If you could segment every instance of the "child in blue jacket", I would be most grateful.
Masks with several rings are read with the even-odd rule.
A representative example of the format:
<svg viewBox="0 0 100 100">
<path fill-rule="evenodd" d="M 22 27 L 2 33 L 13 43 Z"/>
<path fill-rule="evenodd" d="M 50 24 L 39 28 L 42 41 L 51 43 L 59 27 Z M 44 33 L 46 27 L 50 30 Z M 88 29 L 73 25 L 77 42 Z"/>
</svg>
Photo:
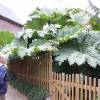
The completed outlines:
<svg viewBox="0 0 100 100">
<path fill-rule="evenodd" d="M 2 54 L 0 52 L 0 100 L 5 100 L 5 95 L 7 91 L 7 70 L 5 66 L 6 62 L 6 60 Z"/>
</svg>

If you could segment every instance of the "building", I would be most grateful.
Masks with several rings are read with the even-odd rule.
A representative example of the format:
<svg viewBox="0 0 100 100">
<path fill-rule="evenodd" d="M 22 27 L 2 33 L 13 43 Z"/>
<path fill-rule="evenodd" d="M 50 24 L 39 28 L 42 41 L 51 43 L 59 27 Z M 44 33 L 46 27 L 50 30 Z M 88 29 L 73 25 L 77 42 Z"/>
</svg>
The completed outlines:
<svg viewBox="0 0 100 100">
<path fill-rule="evenodd" d="M 8 31 L 14 33 L 16 33 L 22 30 L 23 28 L 23 24 L 22 26 L 21 22 L 16 16 L 13 12 L 13 11 L 5 7 L 4 5 L 0 4 L 0 30 L 3 31 Z"/>
</svg>

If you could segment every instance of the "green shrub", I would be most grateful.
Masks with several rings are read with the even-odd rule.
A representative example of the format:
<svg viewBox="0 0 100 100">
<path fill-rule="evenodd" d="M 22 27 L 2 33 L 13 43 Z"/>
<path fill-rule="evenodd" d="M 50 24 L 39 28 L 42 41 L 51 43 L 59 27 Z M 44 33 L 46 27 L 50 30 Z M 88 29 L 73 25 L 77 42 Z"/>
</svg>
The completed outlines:
<svg viewBox="0 0 100 100">
<path fill-rule="evenodd" d="M 14 78 L 12 74 L 9 75 L 10 83 L 11 85 L 19 91 L 24 94 L 28 97 L 28 100 L 44 100 L 46 96 L 47 97 L 49 94 L 50 93 L 46 90 L 36 85 L 33 85 L 29 83 L 24 82 L 26 81 L 18 80 L 15 76 Z M 12 79 L 11 80 L 11 78 L 12 78 Z"/>
<path fill-rule="evenodd" d="M 10 43 L 14 38 L 14 34 L 11 33 L 6 31 L 0 31 L 0 46 L 4 46 L 6 44 Z"/>
</svg>

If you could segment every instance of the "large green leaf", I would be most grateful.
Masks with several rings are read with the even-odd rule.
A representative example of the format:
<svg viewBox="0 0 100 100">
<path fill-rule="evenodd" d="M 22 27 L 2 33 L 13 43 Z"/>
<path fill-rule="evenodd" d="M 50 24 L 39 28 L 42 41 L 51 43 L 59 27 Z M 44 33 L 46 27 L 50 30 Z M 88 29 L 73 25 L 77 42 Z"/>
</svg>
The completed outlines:
<svg viewBox="0 0 100 100">
<path fill-rule="evenodd" d="M 100 36 L 99 32 L 95 32 L 95 31 L 82 35 L 80 35 L 75 41 L 69 40 L 73 42 L 68 42 L 68 40 L 65 44 L 65 46 L 60 46 L 62 47 L 58 50 L 60 51 L 55 54 L 59 55 L 54 59 L 60 63 L 60 64 L 66 60 L 68 61 L 70 65 L 77 64 L 78 66 L 82 65 L 86 63 L 93 67 L 97 67 L 95 66 L 100 65 L 100 53 L 97 47 L 96 47 L 97 45 L 95 44 L 99 43 L 99 40 Z"/>
<path fill-rule="evenodd" d="M 26 28 L 28 28 L 36 30 L 41 30 L 43 27 L 49 20 L 50 19 L 48 15 L 46 14 L 48 13 L 46 13 L 40 9 L 37 8 L 37 9 L 33 11 L 34 12 L 30 15 L 30 19 L 32 20 L 28 20 L 26 24 L 25 25 Z"/>
<path fill-rule="evenodd" d="M 35 41 L 34 39 L 30 45 L 30 47 L 36 47 L 41 45 L 45 43 L 46 41 L 42 39 L 35 39 Z"/>
<path fill-rule="evenodd" d="M 39 30 L 41 30 L 43 27 L 47 22 L 48 21 L 42 18 L 33 18 L 32 21 L 28 21 L 26 25 L 26 28 L 34 29 Z"/>
<path fill-rule="evenodd" d="M 0 45 L 3 46 L 11 42 L 14 38 L 14 34 L 6 31 L 0 31 Z"/>
<path fill-rule="evenodd" d="M 17 38 L 13 40 L 11 44 L 11 45 L 15 46 L 19 46 L 26 47 L 27 46 L 27 42 L 26 44 L 23 38 L 17 39 L 19 38 Z"/>
<path fill-rule="evenodd" d="M 90 23 L 92 26 L 93 30 L 97 30 L 100 31 L 100 18 L 96 16 L 93 16 L 92 18 L 91 16 Z"/>
</svg>

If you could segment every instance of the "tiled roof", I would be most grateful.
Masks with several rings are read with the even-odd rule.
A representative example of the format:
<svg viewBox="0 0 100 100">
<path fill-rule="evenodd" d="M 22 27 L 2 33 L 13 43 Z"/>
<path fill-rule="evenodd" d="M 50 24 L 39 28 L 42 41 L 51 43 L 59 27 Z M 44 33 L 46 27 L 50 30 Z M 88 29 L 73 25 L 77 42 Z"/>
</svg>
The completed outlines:
<svg viewBox="0 0 100 100">
<path fill-rule="evenodd" d="M 3 17 L 15 22 L 21 25 L 23 24 L 21 22 L 14 13 L 13 11 L 1 4 L 0 5 L 0 16 L 4 16 Z"/>
</svg>

